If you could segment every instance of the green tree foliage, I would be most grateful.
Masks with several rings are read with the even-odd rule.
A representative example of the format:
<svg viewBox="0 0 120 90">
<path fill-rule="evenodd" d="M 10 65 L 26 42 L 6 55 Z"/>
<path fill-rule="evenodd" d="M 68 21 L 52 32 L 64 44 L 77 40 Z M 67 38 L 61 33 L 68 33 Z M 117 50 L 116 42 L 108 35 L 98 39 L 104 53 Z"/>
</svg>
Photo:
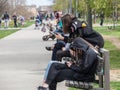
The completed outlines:
<svg viewBox="0 0 120 90">
<path fill-rule="evenodd" d="M 56 0 L 54 6 L 53 5 L 53 10 L 58 10 L 56 11 L 61 10 L 63 10 L 61 11 L 68 9 L 68 0 Z"/>
<path fill-rule="evenodd" d="M 0 0 L 0 17 L 4 12 L 4 10 L 8 3 L 6 2 L 9 0 Z"/>
<path fill-rule="evenodd" d="M 92 10 L 93 12 L 95 9 L 96 13 L 100 13 L 102 11 L 107 15 L 111 14 L 113 9 L 113 2 L 116 2 L 114 1 L 119 2 L 120 2 L 120 0 L 78 0 L 78 7 L 77 8 L 79 12 L 86 12 L 87 8 L 86 10 L 88 4 L 89 6 Z M 69 0 L 56 0 L 55 3 L 54 8 L 53 6 L 54 10 L 63 10 L 68 9 L 69 4 Z M 72 8 L 75 9 L 75 1 L 77 0 L 72 0 Z M 120 6 L 120 4 L 117 5 Z"/>
<path fill-rule="evenodd" d="M 113 12 L 117 12 L 119 16 L 120 12 L 120 0 L 77 0 L 78 1 L 77 4 L 78 4 L 77 7 L 77 11 L 80 12 L 81 16 L 86 17 L 87 17 L 86 21 L 87 20 L 91 21 L 88 23 L 92 23 L 93 22 L 89 19 L 92 18 L 92 15 L 97 15 L 95 14 L 99 15 L 102 11 L 106 17 L 111 17 L 113 16 Z M 56 2 L 54 6 L 54 9 L 59 10 L 65 10 L 69 8 L 69 0 L 56 0 Z M 75 2 L 76 0 L 72 0 L 72 6 L 74 12 L 75 10 Z"/>
</svg>

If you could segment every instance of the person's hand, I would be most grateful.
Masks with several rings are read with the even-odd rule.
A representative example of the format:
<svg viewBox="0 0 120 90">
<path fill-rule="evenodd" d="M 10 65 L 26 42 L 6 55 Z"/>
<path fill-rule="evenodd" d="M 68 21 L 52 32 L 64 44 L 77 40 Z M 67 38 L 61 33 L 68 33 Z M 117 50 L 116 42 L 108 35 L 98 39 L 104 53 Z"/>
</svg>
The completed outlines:
<svg viewBox="0 0 120 90">
<path fill-rule="evenodd" d="M 72 62 L 66 62 L 66 63 L 69 68 L 72 64 Z"/>
<path fill-rule="evenodd" d="M 62 47 L 62 51 L 65 51 L 67 49 L 64 47 Z"/>
<path fill-rule="evenodd" d="M 71 55 L 74 56 L 75 56 L 75 51 L 74 51 L 71 49 L 69 50 Z"/>
<path fill-rule="evenodd" d="M 56 32 L 55 37 L 58 39 L 64 40 L 64 38 L 61 34 L 57 33 Z"/>
</svg>

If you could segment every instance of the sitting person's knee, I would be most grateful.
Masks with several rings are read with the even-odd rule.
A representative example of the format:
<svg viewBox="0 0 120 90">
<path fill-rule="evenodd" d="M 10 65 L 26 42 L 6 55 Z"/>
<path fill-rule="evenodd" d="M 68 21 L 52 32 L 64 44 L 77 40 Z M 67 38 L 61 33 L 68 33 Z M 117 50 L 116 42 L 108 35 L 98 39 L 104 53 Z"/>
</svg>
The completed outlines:
<svg viewBox="0 0 120 90">
<path fill-rule="evenodd" d="M 58 61 L 62 61 L 62 57 L 71 57 L 70 53 L 71 52 L 67 51 L 58 50 L 56 54 L 56 57 Z"/>
<path fill-rule="evenodd" d="M 62 47 L 65 47 L 65 43 L 66 42 L 60 41 L 55 44 L 55 48 L 62 49 Z"/>
</svg>

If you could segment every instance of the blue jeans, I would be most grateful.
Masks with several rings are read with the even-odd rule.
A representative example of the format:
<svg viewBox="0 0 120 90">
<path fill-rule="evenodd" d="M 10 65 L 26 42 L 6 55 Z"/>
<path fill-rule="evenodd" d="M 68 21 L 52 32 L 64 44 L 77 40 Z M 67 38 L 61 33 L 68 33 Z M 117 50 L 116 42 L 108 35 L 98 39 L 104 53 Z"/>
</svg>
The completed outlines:
<svg viewBox="0 0 120 90">
<path fill-rule="evenodd" d="M 47 76 L 51 65 L 53 65 L 51 64 L 56 62 L 57 63 L 61 63 L 62 62 L 55 61 L 51 61 L 49 62 L 44 75 L 44 80 L 46 81 Z"/>
</svg>

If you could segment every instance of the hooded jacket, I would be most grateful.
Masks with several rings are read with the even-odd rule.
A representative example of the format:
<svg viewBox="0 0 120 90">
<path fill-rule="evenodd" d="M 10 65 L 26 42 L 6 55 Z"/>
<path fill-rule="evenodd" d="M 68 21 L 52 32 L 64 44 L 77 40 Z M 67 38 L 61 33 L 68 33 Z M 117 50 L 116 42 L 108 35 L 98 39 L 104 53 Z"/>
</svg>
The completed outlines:
<svg viewBox="0 0 120 90">
<path fill-rule="evenodd" d="M 72 48 L 76 48 L 82 50 L 83 51 L 83 55 L 82 56 L 81 61 L 78 65 L 74 64 L 72 64 L 70 68 L 76 72 L 76 74 L 74 76 L 76 80 L 85 81 L 93 81 L 94 80 L 94 76 L 96 71 L 97 65 L 97 55 L 93 49 L 88 46 L 90 45 L 88 45 L 79 37 L 77 38 L 73 41 L 73 42 L 70 47 Z"/>
<path fill-rule="evenodd" d="M 96 45 L 100 47 L 101 49 L 104 45 L 104 40 L 102 36 L 97 32 L 88 26 L 87 23 L 86 23 L 83 21 L 78 20 L 77 18 L 73 18 L 72 22 L 70 26 L 70 38 L 74 38 L 76 34 L 78 36 L 76 37 L 81 37 L 90 43 L 94 46 L 96 46 Z M 86 27 L 83 27 L 82 24 L 85 23 L 86 25 Z"/>
</svg>

